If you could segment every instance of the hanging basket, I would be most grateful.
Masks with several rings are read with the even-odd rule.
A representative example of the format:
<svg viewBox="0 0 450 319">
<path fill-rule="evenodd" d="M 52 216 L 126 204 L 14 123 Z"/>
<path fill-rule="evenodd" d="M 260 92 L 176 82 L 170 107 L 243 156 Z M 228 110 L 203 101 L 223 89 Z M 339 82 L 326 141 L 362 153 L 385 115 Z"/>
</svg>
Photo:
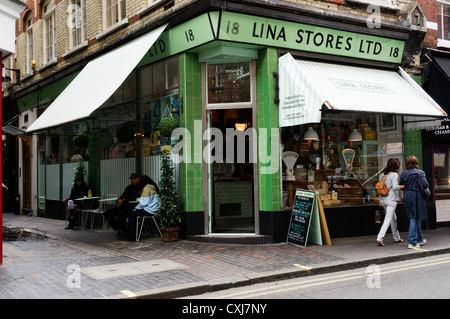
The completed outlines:
<svg viewBox="0 0 450 319">
<path fill-rule="evenodd" d="M 177 241 L 179 238 L 179 234 L 180 228 L 179 226 L 177 227 L 168 227 L 163 230 L 161 230 L 163 242 L 168 242 Z"/>
<path fill-rule="evenodd" d="M 179 127 L 179 124 L 177 120 L 171 116 L 167 116 L 167 117 L 162 118 L 159 123 L 158 128 L 160 132 L 161 135 L 167 137 L 171 137 L 172 131 Z"/>
</svg>

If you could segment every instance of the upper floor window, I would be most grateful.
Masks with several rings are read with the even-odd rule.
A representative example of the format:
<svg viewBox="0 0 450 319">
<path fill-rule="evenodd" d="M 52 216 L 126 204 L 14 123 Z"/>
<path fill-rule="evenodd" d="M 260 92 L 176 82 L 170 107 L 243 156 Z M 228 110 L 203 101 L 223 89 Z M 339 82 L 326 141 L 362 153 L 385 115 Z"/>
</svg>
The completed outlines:
<svg viewBox="0 0 450 319">
<path fill-rule="evenodd" d="M 118 23 L 122 20 L 126 18 L 126 0 L 103 0 L 103 26 L 105 30 Z"/>
<path fill-rule="evenodd" d="M 74 48 L 82 43 L 86 40 L 86 0 L 70 0 L 69 17 L 69 28 L 70 48 Z"/>
<path fill-rule="evenodd" d="M 450 0 L 439 0 L 437 1 L 438 9 L 438 37 L 439 39 L 449 41 L 450 39 Z"/>
<path fill-rule="evenodd" d="M 32 14 L 30 13 L 27 19 L 25 24 L 26 26 L 26 70 L 27 74 L 32 73 L 32 69 L 33 49 L 33 37 L 32 18 Z"/>
<path fill-rule="evenodd" d="M 43 8 L 44 36 L 44 63 L 46 63 L 56 59 L 56 33 L 55 12 L 55 8 L 56 8 L 54 0 L 48 0 L 44 3 Z"/>
</svg>

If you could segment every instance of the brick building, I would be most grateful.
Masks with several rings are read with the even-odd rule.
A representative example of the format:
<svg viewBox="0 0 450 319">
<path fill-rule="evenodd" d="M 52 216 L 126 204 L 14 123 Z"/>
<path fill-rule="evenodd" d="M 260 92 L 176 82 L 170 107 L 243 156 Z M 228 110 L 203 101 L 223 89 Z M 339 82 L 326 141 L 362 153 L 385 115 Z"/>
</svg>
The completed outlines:
<svg viewBox="0 0 450 319">
<path fill-rule="evenodd" d="M 317 182 L 326 181 L 327 175 L 336 175 L 340 166 L 346 171 L 340 152 L 344 149 L 355 149 L 355 170 L 345 174 L 356 176 L 355 186 L 341 181 L 335 185 L 358 190 L 354 195 L 339 189 L 337 203 L 326 206 L 325 213 L 332 237 L 375 233 L 377 227 L 372 218 L 377 206 L 371 199 L 370 188 L 358 188 L 383 165 L 389 156 L 421 155 L 422 140 L 420 127 L 404 132 L 404 115 L 438 116 L 435 107 L 422 100 L 424 95 L 407 84 L 412 79 L 404 70 L 416 79 L 421 77 L 421 47 L 427 31 L 421 7 L 412 1 L 371 0 L 293 1 L 121 0 L 48 0 L 44 1 L 26 1 L 29 7 L 17 22 L 17 57 L 7 62 L 21 70 L 20 79 L 4 89 L 18 108 L 17 127 L 27 131 L 18 141 L 21 205 L 22 211 L 54 218 L 64 218 L 63 198 L 67 197 L 72 181 L 73 169 L 80 158 L 85 161 L 89 186 L 96 195 L 121 193 L 131 172 L 150 175 L 158 182 L 160 149 L 170 149 L 177 142 L 159 135 L 158 121 L 170 112 L 191 135 L 192 143 L 184 144 L 183 155 L 191 154 L 192 158 L 176 165 L 177 184 L 183 197 L 184 236 L 237 232 L 264 235 L 264 240 L 285 241 L 292 204 L 288 202 L 294 188 L 318 187 Z M 342 114 L 333 112 L 333 100 L 340 94 L 330 93 L 329 104 L 318 105 L 324 115 L 322 122 L 280 126 L 279 103 L 279 58 L 289 52 L 303 67 L 318 68 L 327 78 L 334 72 L 341 75 L 353 73 L 355 77 L 331 81 L 335 86 L 360 88 L 347 92 L 350 106 L 352 92 L 364 90 L 363 100 L 375 101 L 383 91 L 394 95 L 395 89 L 382 82 L 390 78 L 400 78 L 399 85 L 417 95 L 416 107 L 407 109 L 399 105 L 388 107 L 390 98 L 382 108 L 374 104 L 351 110 L 344 107 Z M 299 155 L 295 168 L 314 165 L 318 169 L 310 182 L 299 176 L 291 180 L 281 156 L 265 162 L 251 162 L 249 151 L 244 151 L 244 160 L 210 161 L 217 153 L 201 154 L 211 145 L 203 135 L 209 127 L 225 133 L 226 129 L 237 129 L 244 124 L 244 129 L 272 130 L 275 135 L 255 138 L 245 137 L 246 148 L 255 147 L 258 153 L 276 154 L 281 146 Z M 302 143 L 308 126 L 321 132 L 319 147 L 314 142 Z M 89 146 L 76 146 L 73 137 L 80 134 L 88 135 Z M 367 138 L 354 142 L 348 141 L 350 129 L 358 130 Z M 124 139 L 123 130 L 134 132 L 131 139 Z M 156 30 L 164 30 L 156 40 L 151 37 Z M 121 53 L 120 60 L 109 60 L 117 52 Z M 144 45 L 146 54 L 134 58 Z M 378 83 L 370 82 L 376 73 L 380 78 Z M 135 47 L 145 36 L 149 41 Z M 91 104 L 110 90 L 103 100 Z M 131 70 L 125 71 L 127 64 L 134 64 Z M 403 91 L 398 98 L 409 99 Z M 85 85 L 98 78 L 91 88 Z M 434 203 L 429 209 L 435 217 Z"/>
</svg>

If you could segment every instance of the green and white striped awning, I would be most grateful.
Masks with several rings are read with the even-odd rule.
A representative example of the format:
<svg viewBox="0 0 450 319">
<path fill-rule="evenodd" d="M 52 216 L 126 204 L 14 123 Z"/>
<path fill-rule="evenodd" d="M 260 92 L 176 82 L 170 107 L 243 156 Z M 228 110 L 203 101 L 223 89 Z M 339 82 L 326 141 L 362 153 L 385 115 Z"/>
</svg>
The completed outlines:
<svg viewBox="0 0 450 319">
<path fill-rule="evenodd" d="M 431 119 L 442 118 L 447 115 L 438 104 L 400 67 L 398 72 L 318 62 L 295 60 L 289 53 L 279 58 L 279 80 L 280 94 L 279 119 L 280 127 L 320 122 L 322 106 L 338 111 L 378 113 L 424 117 Z"/>
</svg>

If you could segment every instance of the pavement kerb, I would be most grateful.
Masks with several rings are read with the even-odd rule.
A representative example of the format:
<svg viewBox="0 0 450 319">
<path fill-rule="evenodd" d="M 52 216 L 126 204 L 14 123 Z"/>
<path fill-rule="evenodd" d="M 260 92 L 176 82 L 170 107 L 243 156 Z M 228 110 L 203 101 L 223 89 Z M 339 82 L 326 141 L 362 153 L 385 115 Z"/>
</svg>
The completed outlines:
<svg viewBox="0 0 450 319">
<path fill-rule="evenodd" d="M 308 269 L 293 268 L 270 272 L 262 273 L 254 273 L 217 280 L 179 285 L 137 292 L 131 297 L 125 294 L 121 295 L 111 296 L 111 298 L 124 299 L 169 299 L 178 298 L 212 292 L 262 283 L 272 282 L 280 280 L 297 278 L 301 277 L 361 268 L 367 267 L 371 265 L 379 265 L 394 262 L 416 259 L 443 254 L 450 253 L 450 248 L 439 249 L 427 251 L 419 251 L 406 254 L 389 256 L 378 258 L 334 264 Z"/>
</svg>

